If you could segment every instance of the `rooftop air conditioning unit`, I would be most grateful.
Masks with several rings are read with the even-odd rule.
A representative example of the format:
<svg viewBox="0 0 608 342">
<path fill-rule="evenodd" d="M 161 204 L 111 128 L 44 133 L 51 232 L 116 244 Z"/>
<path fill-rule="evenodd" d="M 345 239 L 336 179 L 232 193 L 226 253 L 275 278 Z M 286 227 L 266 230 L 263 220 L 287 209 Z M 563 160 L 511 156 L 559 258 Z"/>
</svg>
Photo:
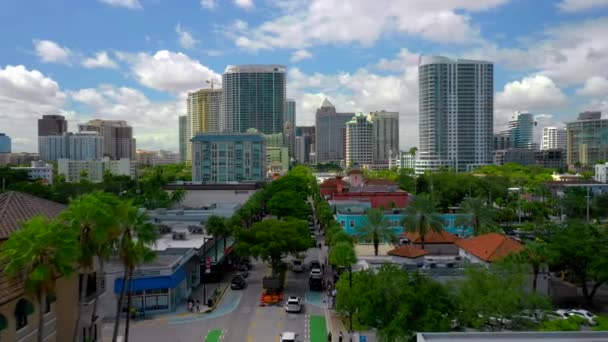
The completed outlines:
<svg viewBox="0 0 608 342">
<path fill-rule="evenodd" d="M 173 240 L 186 240 L 186 233 L 184 232 L 173 232 L 172 236 Z"/>
<path fill-rule="evenodd" d="M 170 226 L 164 225 L 159 225 L 158 228 L 158 232 L 161 234 L 168 234 L 172 232 L 172 228 Z"/>
</svg>

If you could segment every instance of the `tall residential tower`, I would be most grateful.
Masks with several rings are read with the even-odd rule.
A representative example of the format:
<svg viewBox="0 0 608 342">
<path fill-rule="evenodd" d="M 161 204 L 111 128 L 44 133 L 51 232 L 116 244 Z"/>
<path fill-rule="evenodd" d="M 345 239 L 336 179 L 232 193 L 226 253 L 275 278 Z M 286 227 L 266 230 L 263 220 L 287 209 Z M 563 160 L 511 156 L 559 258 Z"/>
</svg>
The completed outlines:
<svg viewBox="0 0 608 342">
<path fill-rule="evenodd" d="M 525 149 L 533 149 L 533 128 L 536 124 L 536 123 L 532 114 L 527 112 L 523 112 L 517 111 L 508 123 L 508 127 L 510 131 L 512 142 L 514 148 Z"/>
<path fill-rule="evenodd" d="M 316 128 L 315 137 L 316 159 L 316 163 L 326 163 L 330 162 L 337 163 L 345 159 L 345 124 L 353 118 L 354 113 L 337 113 L 333 104 L 326 98 L 316 112 Z"/>
<path fill-rule="evenodd" d="M 396 156 L 399 152 L 399 112 L 388 112 L 383 110 L 381 111 L 373 112 L 369 114 L 369 118 L 373 125 L 373 164 L 378 167 L 382 165 L 388 167 L 388 165 L 392 156 Z"/>
<path fill-rule="evenodd" d="M 181 163 L 187 162 L 187 154 L 188 146 L 190 142 L 188 138 L 188 121 L 186 115 L 178 116 L 178 137 L 179 155 L 179 159 Z"/>
<path fill-rule="evenodd" d="M 295 143 L 296 131 L 295 133 L 296 125 L 296 104 L 295 100 L 291 99 L 287 99 L 286 104 L 286 111 L 283 136 L 284 136 L 286 146 L 288 147 L 289 153 L 289 158 L 295 158 Z"/>
<path fill-rule="evenodd" d="M 566 128 L 549 127 L 545 127 L 543 130 L 541 145 L 541 150 L 560 149 L 565 150 L 566 146 Z"/>
<path fill-rule="evenodd" d="M 135 160 L 136 158 L 136 141 L 133 137 L 133 128 L 124 121 L 122 120 L 105 120 L 95 119 L 83 124 L 78 125 L 80 132 L 91 131 L 100 133 L 103 137 L 104 145 L 104 155 L 116 160 L 124 158 Z"/>
<path fill-rule="evenodd" d="M 202 89 L 197 91 L 188 93 L 187 104 L 187 128 L 186 161 L 191 163 L 191 158 L 192 152 L 191 148 L 192 144 L 190 140 L 199 133 L 220 133 L 222 100 L 222 89 Z"/>
</svg>

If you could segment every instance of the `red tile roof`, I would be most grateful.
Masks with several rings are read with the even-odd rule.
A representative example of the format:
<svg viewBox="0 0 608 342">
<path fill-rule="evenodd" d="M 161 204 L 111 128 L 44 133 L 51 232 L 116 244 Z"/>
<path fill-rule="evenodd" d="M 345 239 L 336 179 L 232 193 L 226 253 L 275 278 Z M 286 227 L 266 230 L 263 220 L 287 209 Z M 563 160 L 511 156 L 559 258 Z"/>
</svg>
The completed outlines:
<svg viewBox="0 0 608 342">
<path fill-rule="evenodd" d="M 52 201 L 36 197 L 28 194 L 13 191 L 0 194 L 0 240 L 7 239 L 11 233 L 21 228 L 21 223 L 30 219 L 38 215 L 42 215 L 48 218 L 53 218 L 66 208 L 66 206 Z"/>
<path fill-rule="evenodd" d="M 318 186 L 321 188 L 336 188 L 337 184 L 341 183 L 343 187 L 349 186 L 347 185 L 349 184 L 341 179 L 334 178 L 330 178 L 325 180 Z"/>
<path fill-rule="evenodd" d="M 424 239 L 425 244 L 447 244 L 454 243 L 460 240 L 460 237 L 443 230 L 439 233 L 432 231 L 430 231 L 425 234 Z M 420 234 L 418 233 L 407 232 L 403 234 L 407 239 L 413 243 L 421 243 Z"/>
<path fill-rule="evenodd" d="M 415 246 L 409 245 L 404 245 L 396 248 L 388 252 L 389 255 L 407 258 L 415 258 L 423 256 L 428 254 L 428 252 L 427 251 Z"/>
<path fill-rule="evenodd" d="M 521 243 L 511 238 L 501 234 L 495 233 L 486 234 L 471 238 L 457 241 L 455 244 L 464 250 L 487 262 L 491 262 L 496 261 L 505 257 L 511 253 L 521 251 L 524 247 Z"/>
<path fill-rule="evenodd" d="M 386 179 L 376 178 L 378 179 L 366 179 L 365 182 L 366 185 L 387 185 L 391 186 L 396 185 L 396 182 Z"/>
<path fill-rule="evenodd" d="M 355 174 L 361 174 L 363 173 L 359 170 L 355 170 L 357 169 L 353 170 L 352 170 L 348 172 L 348 175 Z"/>
</svg>

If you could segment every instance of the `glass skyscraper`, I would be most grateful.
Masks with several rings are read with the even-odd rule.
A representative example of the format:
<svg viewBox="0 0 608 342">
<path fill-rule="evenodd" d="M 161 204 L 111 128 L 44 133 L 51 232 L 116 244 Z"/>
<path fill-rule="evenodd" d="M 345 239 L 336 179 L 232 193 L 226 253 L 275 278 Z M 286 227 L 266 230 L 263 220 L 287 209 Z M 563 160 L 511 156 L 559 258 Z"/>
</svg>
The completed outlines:
<svg viewBox="0 0 608 342">
<path fill-rule="evenodd" d="M 250 128 L 254 128 L 264 134 L 283 133 L 286 109 L 286 67 L 282 65 L 229 65 L 222 76 L 223 100 L 221 127 L 223 132 L 245 132 Z"/>
<path fill-rule="evenodd" d="M 285 143 L 288 148 L 290 158 L 295 158 L 295 140 L 296 108 L 296 104 L 295 100 L 291 99 L 287 99 L 286 104 L 286 112 L 284 126 L 284 130 L 283 135 L 285 139 Z"/>
<path fill-rule="evenodd" d="M 521 112 L 517 111 L 513 116 L 508 125 L 511 135 L 512 143 L 515 148 L 525 149 L 529 149 L 533 148 L 533 128 L 535 124 L 534 118 L 532 114 L 527 112 Z"/>
</svg>

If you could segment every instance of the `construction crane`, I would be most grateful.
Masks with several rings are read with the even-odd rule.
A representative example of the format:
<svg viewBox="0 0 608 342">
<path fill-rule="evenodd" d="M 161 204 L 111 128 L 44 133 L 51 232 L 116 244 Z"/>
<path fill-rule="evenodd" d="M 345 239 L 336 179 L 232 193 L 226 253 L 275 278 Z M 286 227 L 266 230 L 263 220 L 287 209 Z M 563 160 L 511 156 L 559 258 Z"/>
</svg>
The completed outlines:
<svg viewBox="0 0 608 342">
<path fill-rule="evenodd" d="M 211 85 L 211 89 L 213 90 L 214 89 L 214 85 L 216 84 L 220 84 L 213 79 L 209 80 L 206 80 L 206 84 L 207 83 Z"/>
</svg>

